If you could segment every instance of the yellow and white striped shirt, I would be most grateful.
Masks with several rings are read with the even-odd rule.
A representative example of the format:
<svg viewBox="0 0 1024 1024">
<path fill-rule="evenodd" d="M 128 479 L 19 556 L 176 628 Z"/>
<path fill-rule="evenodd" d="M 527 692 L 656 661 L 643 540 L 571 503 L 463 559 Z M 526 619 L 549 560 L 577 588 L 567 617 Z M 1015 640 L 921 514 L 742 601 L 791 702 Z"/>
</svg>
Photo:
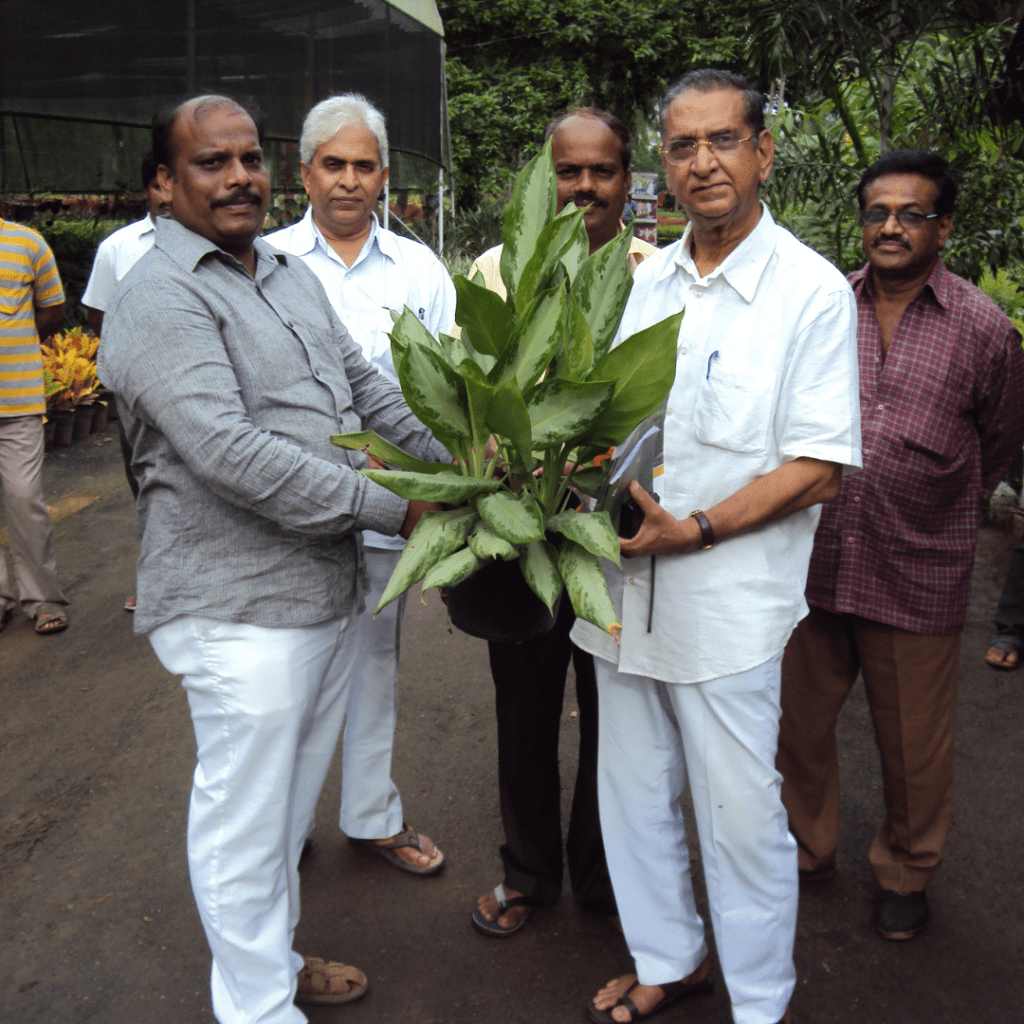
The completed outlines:
<svg viewBox="0 0 1024 1024">
<path fill-rule="evenodd" d="M 34 415 L 43 413 L 45 409 L 40 341 L 35 325 L 35 308 L 57 305 L 64 301 L 63 291 L 53 254 L 43 238 L 32 229 L 0 219 L 0 417 Z"/>
</svg>

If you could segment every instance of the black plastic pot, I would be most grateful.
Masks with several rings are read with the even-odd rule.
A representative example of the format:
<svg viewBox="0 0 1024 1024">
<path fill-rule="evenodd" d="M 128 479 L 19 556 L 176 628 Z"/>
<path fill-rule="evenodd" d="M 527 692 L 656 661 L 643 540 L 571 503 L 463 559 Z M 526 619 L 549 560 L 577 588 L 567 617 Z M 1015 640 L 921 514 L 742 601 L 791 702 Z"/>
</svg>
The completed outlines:
<svg viewBox="0 0 1024 1024">
<path fill-rule="evenodd" d="M 549 632 L 553 627 L 564 592 L 556 601 L 552 613 L 530 588 L 523 577 L 518 561 L 507 562 L 495 560 L 483 567 L 463 582 L 447 590 L 447 608 L 452 624 L 467 634 L 486 640 L 498 642 L 521 642 Z"/>
</svg>

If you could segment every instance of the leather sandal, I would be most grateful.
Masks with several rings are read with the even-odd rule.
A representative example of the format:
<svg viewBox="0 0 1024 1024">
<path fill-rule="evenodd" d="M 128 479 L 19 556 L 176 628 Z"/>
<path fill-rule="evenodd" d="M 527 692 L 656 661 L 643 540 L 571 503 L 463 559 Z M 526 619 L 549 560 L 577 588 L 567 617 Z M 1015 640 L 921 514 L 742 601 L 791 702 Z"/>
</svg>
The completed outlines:
<svg viewBox="0 0 1024 1024">
<path fill-rule="evenodd" d="M 421 836 L 416 830 L 403 822 L 403 831 L 395 836 L 383 839 L 366 839 L 349 837 L 350 842 L 362 848 L 380 855 L 402 870 L 419 875 L 430 875 L 440 870 L 445 860 L 444 855 L 435 845 L 436 855 L 432 862 L 424 866 L 413 865 L 394 851 L 402 847 L 411 847 L 422 853 Z"/>
<path fill-rule="evenodd" d="M 611 1011 L 618 1006 L 624 1006 L 630 1014 L 629 1023 L 645 1020 L 675 1003 L 695 996 L 707 994 L 713 991 L 714 985 L 713 977 L 710 973 L 706 978 L 697 982 L 679 981 L 661 984 L 663 998 L 646 1013 L 641 1013 L 629 995 L 640 983 L 636 979 L 609 1010 L 598 1010 L 591 999 L 586 1004 L 587 1017 L 595 1024 L 620 1024 L 611 1015 Z"/>
<path fill-rule="evenodd" d="M 37 634 L 44 635 L 61 632 L 67 628 L 69 622 L 67 613 L 63 605 L 52 603 L 41 603 L 37 607 L 34 617 L 34 630 Z"/>
<path fill-rule="evenodd" d="M 340 1004 L 354 1001 L 362 997 L 367 991 L 368 982 L 364 973 L 355 967 L 337 962 L 331 962 L 315 957 L 304 957 L 304 966 L 298 975 L 298 985 L 295 999 L 295 1003 L 316 1004 Z"/>
<path fill-rule="evenodd" d="M 503 883 L 494 888 L 494 895 L 498 905 L 498 914 L 494 921 L 488 921 L 481 912 L 479 907 L 475 907 L 471 915 L 471 920 L 474 927 L 482 933 L 494 937 L 507 937 L 521 929 L 529 918 L 533 908 L 532 900 L 528 896 L 507 897 Z M 511 909 L 516 907 L 527 907 L 527 912 L 516 924 L 509 928 L 501 926 L 498 919 Z"/>
</svg>

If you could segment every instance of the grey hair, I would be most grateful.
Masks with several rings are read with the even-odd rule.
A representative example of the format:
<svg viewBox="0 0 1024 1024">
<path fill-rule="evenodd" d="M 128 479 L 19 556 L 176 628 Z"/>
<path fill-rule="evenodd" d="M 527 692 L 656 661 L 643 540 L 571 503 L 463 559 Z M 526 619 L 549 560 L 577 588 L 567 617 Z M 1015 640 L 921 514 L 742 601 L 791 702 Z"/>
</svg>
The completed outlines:
<svg viewBox="0 0 1024 1024">
<path fill-rule="evenodd" d="M 352 126 L 363 127 L 372 133 L 377 141 L 380 164 L 382 169 L 389 166 L 388 143 L 384 115 L 362 95 L 355 92 L 330 97 L 320 102 L 311 109 L 305 118 L 300 139 L 300 158 L 303 164 L 310 166 L 317 147 L 330 139 L 341 129 Z"/>
<path fill-rule="evenodd" d="M 664 136 L 667 111 L 673 101 L 684 92 L 691 90 L 705 93 L 725 89 L 734 89 L 743 95 L 745 120 L 749 129 L 758 137 L 765 129 L 765 112 L 766 98 L 754 82 L 744 76 L 725 70 L 705 68 L 688 72 L 671 85 L 665 93 L 659 105 L 660 130 Z"/>
</svg>

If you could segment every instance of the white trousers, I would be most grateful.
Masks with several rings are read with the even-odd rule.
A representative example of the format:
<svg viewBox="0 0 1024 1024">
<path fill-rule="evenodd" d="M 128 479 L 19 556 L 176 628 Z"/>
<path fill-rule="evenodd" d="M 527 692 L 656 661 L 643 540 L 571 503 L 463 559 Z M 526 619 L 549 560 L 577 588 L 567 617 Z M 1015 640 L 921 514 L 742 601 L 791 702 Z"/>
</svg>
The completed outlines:
<svg viewBox="0 0 1024 1024">
<path fill-rule="evenodd" d="M 374 619 L 372 614 L 401 555 L 401 551 L 368 548 L 364 549 L 370 588 L 366 601 L 366 612 L 359 618 L 353 669 L 343 734 L 340 827 L 347 836 L 366 839 L 388 838 L 402 830 L 403 812 L 400 795 L 391 778 L 392 753 L 396 723 L 397 683 L 401 628 L 406 606 L 406 593 L 391 603 Z"/>
<path fill-rule="evenodd" d="M 336 745 L 344 713 L 356 635 L 355 622 L 347 617 L 308 627 L 275 629 L 226 622 L 185 614 L 153 630 L 149 641 L 168 672 L 183 675 L 198 748 L 188 821 L 188 859 L 194 895 L 213 956 L 211 988 L 214 1013 L 220 1024 L 302 1024 L 307 1018 L 293 1003 L 302 957 L 291 949 L 300 909 L 298 861 Z"/>
<path fill-rule="evenodd" d="M 796 981 L 792 956 L 798 900 L 797 851 L 781 800 L 781 778 L 774 767 L 780 712 L 780 655 L 754 670 L 700 684 L 678 685 L 620 673 L 612 663 L 595 658 L 599 699 L 599 804 L 606 855 L 625 934 L 641 984 L 653 985 L 678 980 L 693 972 L 707 953 L 703 923 L 695 906 L 680 798 L 688 782 L 691 791 L 717 948 L 736 1024 L 775 1024 L 783 1017 Z"/>
</svg>

